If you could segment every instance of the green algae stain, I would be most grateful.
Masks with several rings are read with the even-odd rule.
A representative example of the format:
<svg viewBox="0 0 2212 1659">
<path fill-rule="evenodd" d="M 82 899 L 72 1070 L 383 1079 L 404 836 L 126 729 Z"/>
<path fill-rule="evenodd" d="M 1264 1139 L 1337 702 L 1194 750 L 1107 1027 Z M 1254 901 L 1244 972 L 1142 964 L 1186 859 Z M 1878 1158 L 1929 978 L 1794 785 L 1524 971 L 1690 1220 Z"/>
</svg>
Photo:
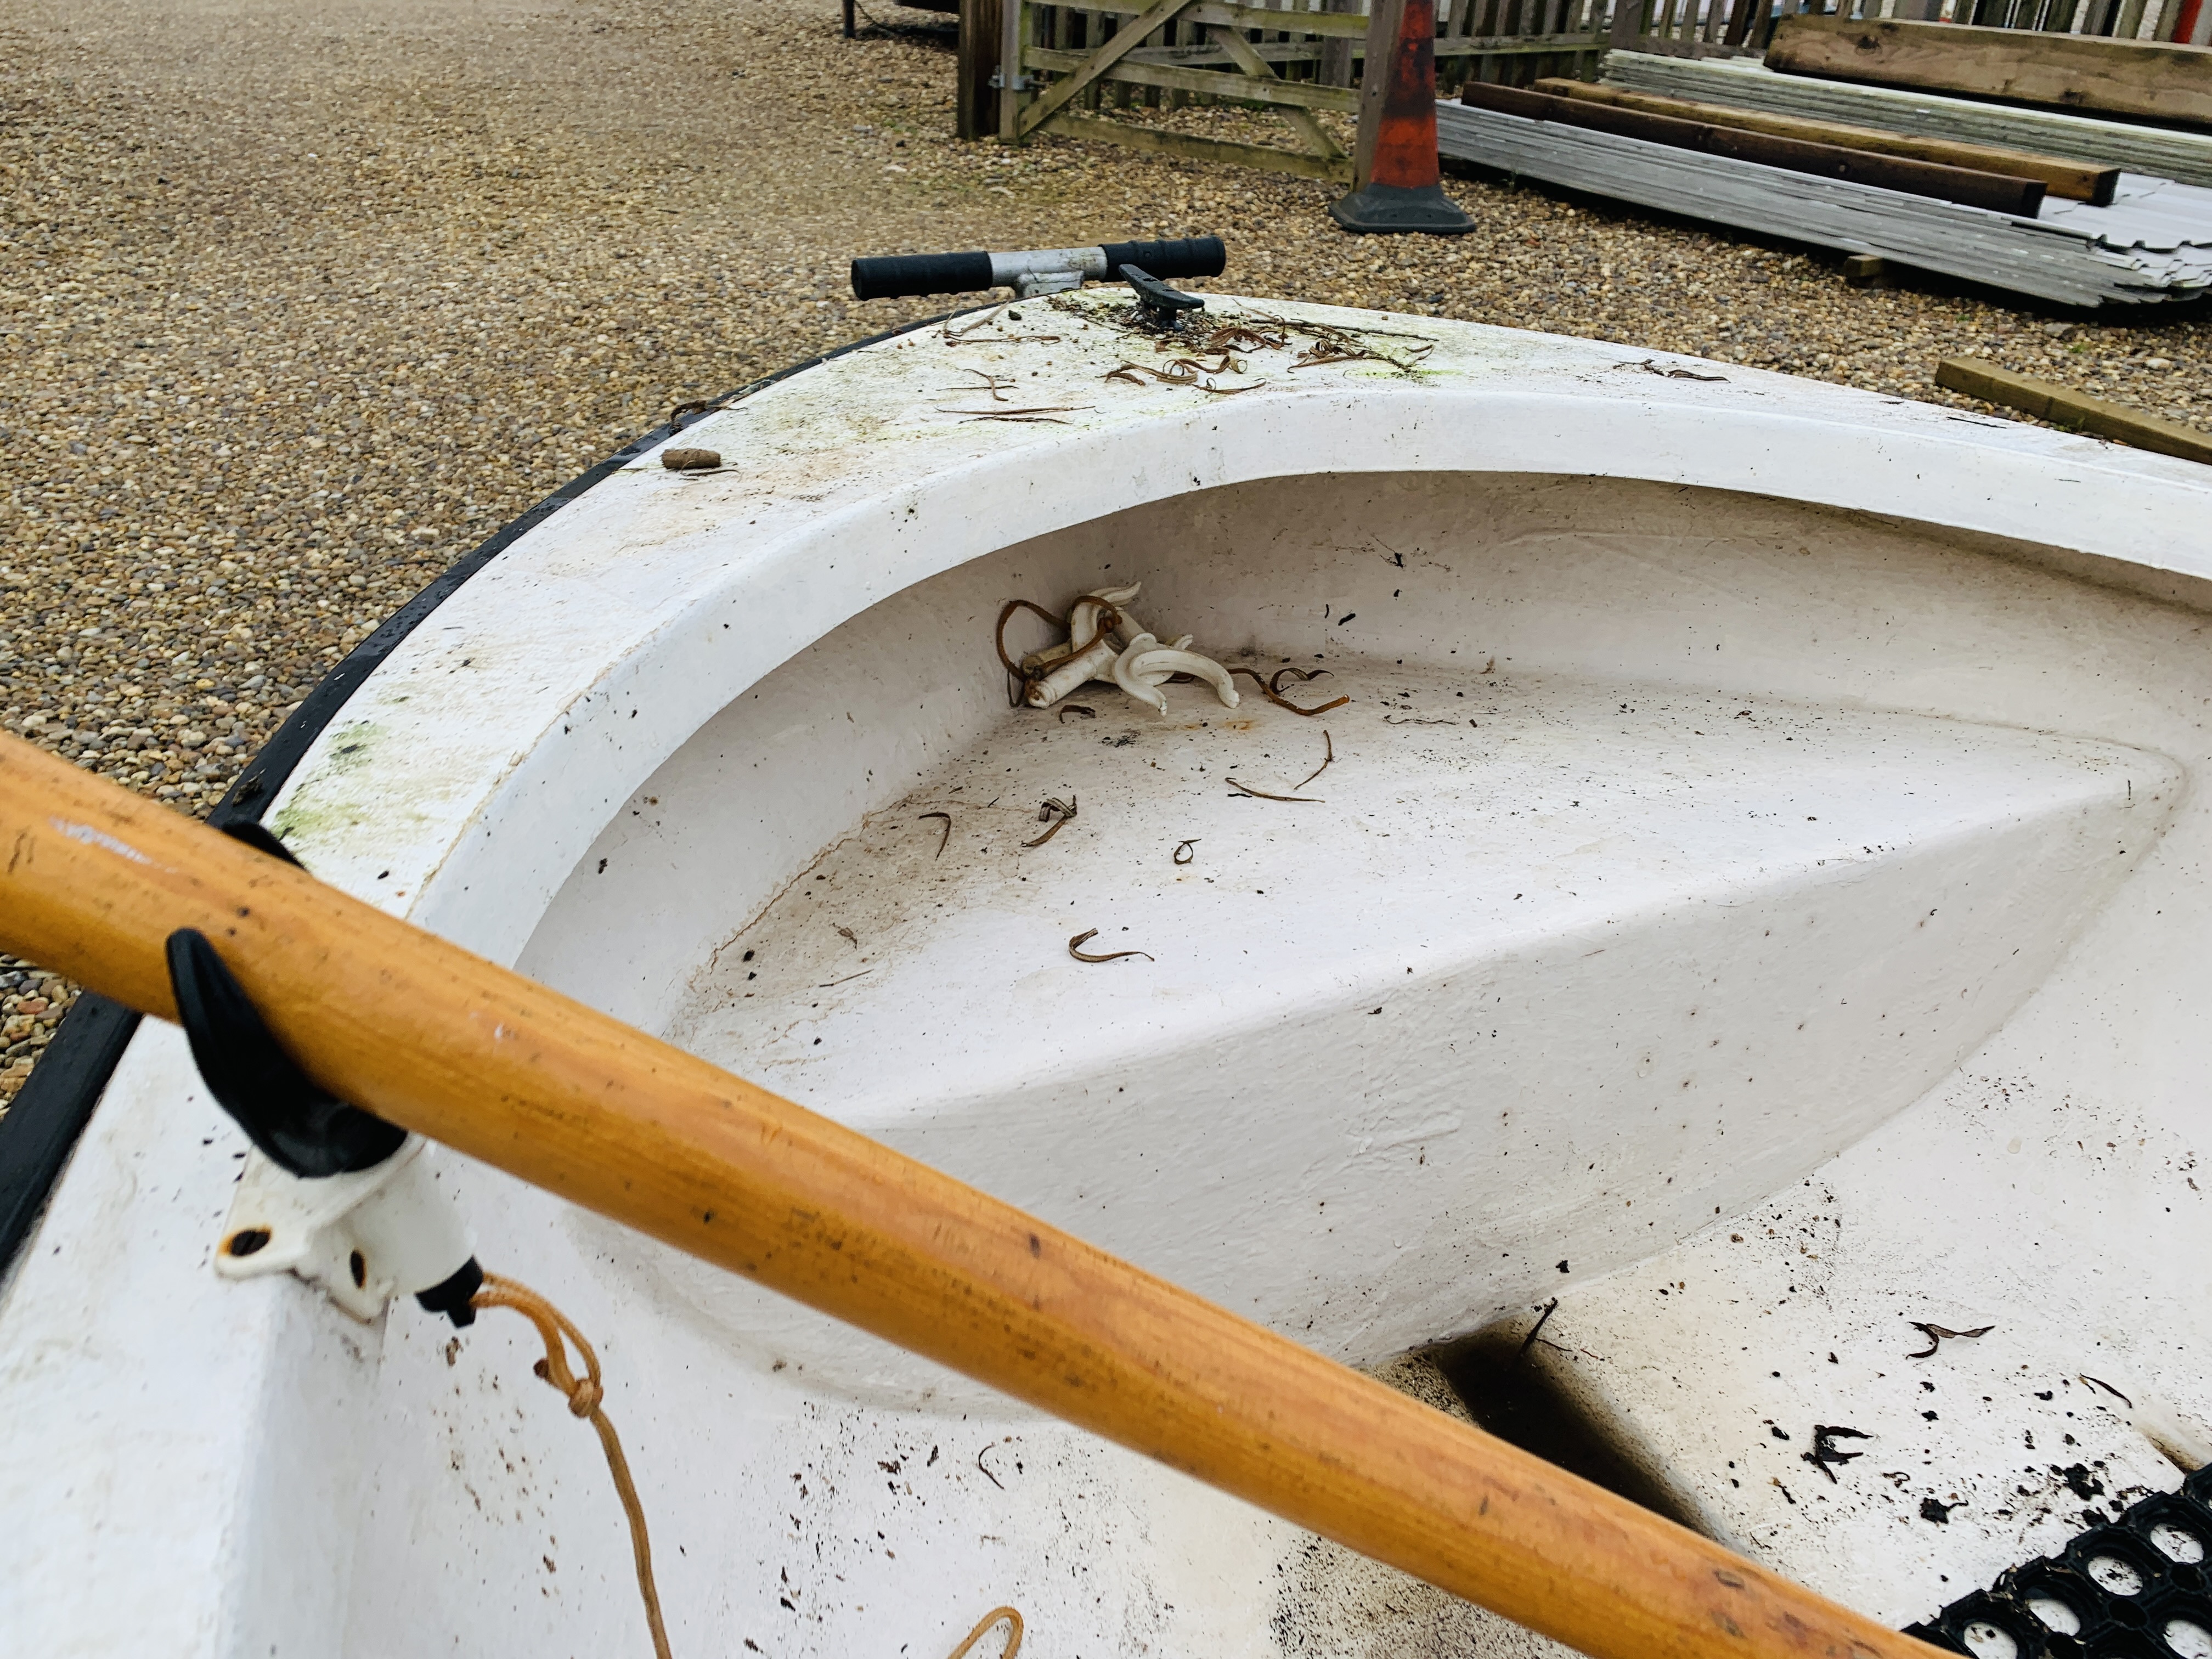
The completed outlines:
<svg viewBox="0 0 2212 1659">
<path fill-rule="evenodd" d="M 312 838 L 358 822 L 360 807 L 348 781 L 373 764 L 381 749 L 385 733 L 375 723 L 362 720 L 338 732 L 316 766 L 270 819 L 271 830 L 287 843 L 300 836 Z"/>
</svg>

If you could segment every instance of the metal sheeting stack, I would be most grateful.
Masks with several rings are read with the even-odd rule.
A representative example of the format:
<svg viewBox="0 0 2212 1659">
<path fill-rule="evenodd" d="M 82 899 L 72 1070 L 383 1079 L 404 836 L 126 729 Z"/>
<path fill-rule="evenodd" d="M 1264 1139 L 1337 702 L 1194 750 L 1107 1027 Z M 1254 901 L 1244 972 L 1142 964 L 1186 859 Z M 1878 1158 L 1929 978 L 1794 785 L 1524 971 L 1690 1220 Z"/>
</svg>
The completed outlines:
<svg viewBox="0 0 2212 1659">
<path fill-rule="evenodd" d="M 1993 144 L 2117 167 L 2190 184 L 2212 187 L 2212 136 L 2040 110 L 2010 107 L 1936 94 L 1780 74 L 1754 59 L 1692 59 L 1615 50 L 1602 59 L 1602 82 L 1626 89 L 1774 112 L 1850 123 L 1899 132 Z"/>
<path fill-rule="evenodd" d="M 2112 206 L 2046 198 L 2040 218 L 2023 217 L 1595 131 L 1443 102 L 1437 108 L 1441 154 L 1512 174 L 1732 227 L 1854 253 L 1875 254 L 1908 265 L 2072 306 L 2136 305 L 2189 299 L 2212 289 L 2212 191 L 2134 173 L 2124 174 Z M 1668 88 L 1668 94 L 1727 102 L 1714 91 Z"/>
</svg>

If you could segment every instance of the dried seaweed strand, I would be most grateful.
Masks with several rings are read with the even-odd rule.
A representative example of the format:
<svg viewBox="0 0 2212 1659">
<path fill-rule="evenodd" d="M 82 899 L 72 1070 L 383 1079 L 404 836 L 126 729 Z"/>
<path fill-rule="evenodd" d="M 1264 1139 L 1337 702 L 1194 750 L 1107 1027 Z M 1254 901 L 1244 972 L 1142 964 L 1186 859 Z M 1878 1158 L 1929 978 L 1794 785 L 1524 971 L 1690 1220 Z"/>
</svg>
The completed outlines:
<svg viewBox="0 0 2212 1659">
<path fill-rule="evenodd" d="M 1323 773 L 1334 761 L 1333 738 L 1328 731 L 1324 730 L 1325 749 L 1325 758 L 1323 763 L 1293 787 L 1304 787 Z"/>
<path fill-rule="evenodd" d="M 1034 840 L 1022 843 L 1024 848 L 1040 847 L 1049 842 L 1065 824 L 1073 820 L 1078 814 L 1078 799 L 1073 796 L 1064 805 L 1055 798 L 1048 798 L 1040 811 L 1040 817 L 1054 815 L 1049 827 L 1044 834 Z"/>
<path fill-rule="evenodd" d="M 1271 702 L 1294 714 L 1309 717 L 1320 714 L 1347 703 L 1350 700 L 1347 695 L 1313 708 L 1302 708 L 1283 696 L 1267 679 L 1255 670 L 1242 667 L 1230 669 L 1231 675 L 1243 674 L 1254 679 L 1261 694 Z"/>
<path fill-rule="evenodd" d="M 1223 387 L 1200 377 L 1231 371 L 1226 367 L 1208 368 L 1187 358 L 1176 359 L 1168 369 L 1125 363 L 1101 377 L 1109 380 L 1123 380 L 1139 386 L 1146 384 L 1142 377 L 1149 374 L 1162 383 L 1188 386 L 1216 395 L 1232 395 L 1260 388 L 1266 382 L 1257 382 L 1237 387 Z M 1228 360 L 1224 353 L 1224 366 Z"/>
<path fill-rule="evenodd" d="M 1194 852 L 1191 851 L 1197 843 L 1199 838 L 1186 838 L 1176 845 L 1171 856 L 1172 862 L 1177 866 L 1188 865 L 1194 860 Z"/>
<path fill-rule="evenodd" d="M 1236 349 L 1249 350 L 1285 349 L 1289 343 L 1286 338 L 1261 332 L 1239 324 L 1230 324 L 1216 328 L 1201 341 L 1200 349 L 1210 352 L 1224 352 Z"/>
<path fill-rule="evenodd" d="M 1802 1460 L 1817 1468 L 1834 1484 L 1840 1484 L 1832 1465 L 1856 1460 L 1866 1454 L 1843 1450 L 1833 1443 L 1837 1438 L 1872 1439 L 1874 1436 L 1848 1426 L 1814 1425 L 1814 1445 L 1812 1450 L 1800 1454 Z"/>
<path fill-rule="evenodd" d="M 1012 423 L 1068 423 L 1057 418 L 1060 415 L 1090 410 L 1092 405 L 1054 405 L 1012 409 L 1002 410 L 968 410 L 939 408 L 937 412 L 962 416 L 971 422 L 998 421 Z"/>
<path fill-rule="evenodd" d="M 1954 1330 L 1935 1324 L 1920 1322 L 1908 1322 L 1928 1339 L 1929 1346 L 1924 1350 L 1909 1353 L 1906 1357 L 1915 1358 L 1930 1358 L 1937 1352 L 1943 1340 L 1952 1339 L 1974 1339 L 1987 1334 L 1995 1326 L 1985 1326 L 1969 1330 Z"/>
<path fill-rule="evenodd" d="M 2087 1374 L 2076 1373 L 2077 1378 L 2083 1382 L 2110 1394 L 2132 1410 L 2133 1403 L 2130 1398 L 2108 1382 Z"/>
<path fill-rule="evenodd" d="M 1407 331 L 1365 328 L 1349 330 L 1327 324 L 1304 322 L 1260 312 L 1216 326 L 1203 336 L 1171 335 L 1149 324 L 1133 301 L 1125 305 L 1081 301 L 1062 294 L 1048 301 L 1055 308 L 1127 336 L 1192 344 L 1201 353 L 1222 353 L 1232 349 L 1287 349 L 1295 337 L 1312 342 L 1308 365 L 1364 360 L 1378 361 L 1409 376 L 1416 372 L 1419 360 L 1434 351 L 1435 339 Z M 1402 339 L 1413 343 L 1407 354 L 1412 362 L 1371 350 L 1367 343 L 1375 339 Z M 1224 394 L 1252 388 L 1203 387 Z"/>
<path fill-rule="evenodd" d="M 940 842 L 935 856 L 940 858 L 947 845 L 953 824 L 951 814 L 941 811 L 933 811 L 921 815 L 917 822 L 925 821 L 933 817 L 944 820 L 944 829 L 941 835 Z"/>
<path fill-rule="evenodd" d="M 1000 313 L 994 312 L 980 318 L 964 328 L 955 331 L 949 323 L 941 330 L 940 337 L 945 343 L 957 345 L 1028 342 L 1044 343 L 1058 343 L 1062 337 L 1031 335 L 982 334 L 978 331 L 1000 323 Z"/>
<path fill-rule="evenodd" d="M 988 391 L 997 403 L 1007 401 L 1002 394 L 1018 383 L 1011 377 L 1003 376 L 971 366 L 955 366 L 959 371 L 979 376 L 984 384 L 977 389 Z"/>
<path fill-rule="evenodd" d="M 1334 325 L 1317 323 L 1302 323 L 1270 313 L 1253 313 L 1252 317 L 1290 331 L 1304 333 L 1316 338 L 1350 338 L 1362 337 L 1410 339 L 1431 350 L 1437 343 L 1434 338 L 1404 331 L 1393 331 L 1366 327 L 1350 329 Z"/>
<path fill-rule="evenodd" d="M 1559 1298 L 1554 1296 L 1542 1309 L 1537 1320 L 1524 1337 L 1508 1368 L 1509 1371 L 1518 1366 L 1538 1340 L 1543 1328 L 1559 1306 Z"/>
<path fill-rule="evenodd" d="M 1265 319 L 1313 342 L 1292 368 L 1353 361 L 1379 361 L 1409 376 L 1415 373 L 1419 361 L 1435 349 L 1434 339 L 1401 331 L 1364 328 L 1351 330 L 1324 324 L 1300 324 L 1270 316 Z M 1373 349 L 1368 342 L 1376 338 L 1399 338 L 1414 342 L 1410 362 Z"/>
<path fill-rule="evenodd" d="M 1232 778 L 1224 780 L 1233 787 L 1246 795 L 1265 799 L 1285 802 L 1302 802 L 1309 804 L 1326 804 L 1317 799 L 1275 794 L 1250 787 Z"/>
<path fill-rule="evenodd" d="M 1344 349 L 1334 342 L 1315 345 L 1294 361 L 1290 367 L 1293 370 L 1304 368 L 1364 361 L 1382 362 L 1403 368 L 1405 365 L 1381 352 Z"/>
<path fill-rule="evenodd" d="M 675 404 L 668 416 L 666 424 L 674 427 L 684 416 L 720 410 L 735 400 L 739 394 L 732 393 L 718 398 L 690 400 Z"/>
<path fill-rule="evenodd" d="M 1097 936 L 1099 929 L 1092 928 L 1071 938 L 1067 946 L 1069 954 L 1078 961 L 1094 963 L 1109 962 L 1127 957 L 1144 956 L 1147 961 L 1157 961 L 1150 953 L 1139 950 L 1129 950 L 1100 954 L 1086 953 L 1079 947 Z"/>
<path fill-rule="evenodd" d="M 1064 724 L 1068 714 L 1073 714 L 1086 719 L 1096 719 L 1096 710 L 1087 706 L 1063 702 L 1058 705 L 1059 722 Z"/>
<path fill-rule="evenodd" d="M 1612 366 L 1616 368 L 1634 368 L 1661 377 L 1703 381 L 1727 381 L 1726 375 L 1700 374 L 1683 367 L 1662 368 L 1651 359 L 1648 358 L 1640 362 L 1626 362 Z"/>
</svg>

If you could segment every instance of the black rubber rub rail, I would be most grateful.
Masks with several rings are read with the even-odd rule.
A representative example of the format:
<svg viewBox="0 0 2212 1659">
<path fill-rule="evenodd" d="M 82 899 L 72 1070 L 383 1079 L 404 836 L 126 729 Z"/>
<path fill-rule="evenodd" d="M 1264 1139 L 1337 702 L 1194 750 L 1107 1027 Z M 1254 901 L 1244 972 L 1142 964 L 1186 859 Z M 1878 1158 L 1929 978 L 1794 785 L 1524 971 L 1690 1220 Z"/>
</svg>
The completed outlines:
<svg viewBox="0 0 2212 1659">
<path fill-rule="evenodd" d="M 216 828 L 258 822 L 321 732 L 384 660 L 453 593 L 528 532 L 686 425 L 781 380 L 869 345 L 946 320 L 941 316 L 902 325 L 833 349 L 745 385 L 687 417 L 681 416 L 643 434 L 530 507 L 439 575 L 384 622 L 314 688 L 244 769 L 208 820 Z M 140 1021 L 139 1014 L 88 991 L 80 995 L 40 1057 L 32 1075 L 0 1120 L 0 1273 L 3 1275 L 30 1235 Z"/>
<path fill-rule="evenodd" d="M 2135 1504 L 2112 1522 L 2080 1534 L 2057 1553 L 2007 1570 L 1991 1588 L 1966 1595 L 1905 1632 L 1938 1647 L 1979 1659 L 2198 1659 L 2212 1643 L 2212 1466 L 2192 1473 L 2179 1492 L 2156 1494 Z"/>
</svg>

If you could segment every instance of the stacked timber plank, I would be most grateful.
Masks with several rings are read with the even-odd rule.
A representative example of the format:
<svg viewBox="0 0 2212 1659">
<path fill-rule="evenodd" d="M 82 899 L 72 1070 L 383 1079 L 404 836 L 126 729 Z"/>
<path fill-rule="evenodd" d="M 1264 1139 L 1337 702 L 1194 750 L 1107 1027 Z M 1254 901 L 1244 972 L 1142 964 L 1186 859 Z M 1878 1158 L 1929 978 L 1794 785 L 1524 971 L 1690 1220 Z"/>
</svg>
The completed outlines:
<svg viewBox="0 0 2212 1659">
<path fill-rule="evenodd" d="M 2199 185 L 2212 186 L 2212 134 L 2161 128 L 2045 109 L 2014 108 L 1930 92 L 1782 74 L 1754 60 L 1678 58 L 1615 50 L 1603 59 L 1602 83 L 1622 90 L 1710 102 L 1798 118 L 1851 124 L 1899 133 L 2030 150 Z"/>
<path fill-rule="evenodd" d="M 1765 57 L 1767 67 L 1786 74 L 1921 89 L 2212 130 L 2212 48 L 2082 35 L 1887 19 L 1856 21 L 1843 16 L 1800 15 L 1781 21 Z"/>
<path fill-rule="evenodd" d="M 1726 112 L 1689 104 L 1664 113 L 1623 106 L 1613 101 L 1474 83 L 1462 90 L 1462 104 L 1539 121 L 1554 121 L 1674 147 L 1744 160 L 1791 172 L 1815 174 L 2027 217 L 2035 217 L 2046 190 L 2041 179 L 1966 167 L 1741 128 L 1728 121 Z"/>
<path fill-rule="evenodd" d="M 1611 105 L 1623 109 L 1856 150 L 2039 181 L 2051 196 L 2110 205 L 2122 169 L 2003 147 L 1886 131 L 1879 128 L 1770 113 L 1725 105 L 1660 96 L 1560 78 L 1544 78 L 1534 82 L 1534 91 Z"/>
<path fill-rule="evenodd" d="M 1446 156 L 1703 220 L 1865 255 L 2074 306 L 2132 305 L 2192 298 L 2212 288 L 2212 50 L 2023 31 L 1800 14 L 1778 26 L 1765 65 L 1611 52 L 1599 87 L 1549 79 L 1527 92 L 1476 86 L 1439 113 L 1439 146 Z M 2001 105 L 1998 100 L 2099 111 L 2124 119 Z"/>
<path fill-rule="evenodd" d="M 1862 254 L 2073 306 L 2136 305 L 2190 298 L 2212 289 L 2212 191 L 2124 173 L 2114 185 L 2111 206 L 2049 197 L 2033 218 L 1814 172 L 1796 171 L 1731 155 L 1466 103 L 1442 103 L 1437 110 L 1439 146 L 1443 155 L 1509 173 L 1749 231 Z"/>
<path fill-rule="evenodd" d="M 1936 379 L 1939 386 L 2028 413 L 2033 416 L 2150 451 L 2212 465 L 2212 437 L 2179 422 L 2165 420 L 2127 405 L 2093 397 L 2069 387 L 2018 374 L 1977 357 L 1952 357 L 1939 362 Z"/>
</svg>

